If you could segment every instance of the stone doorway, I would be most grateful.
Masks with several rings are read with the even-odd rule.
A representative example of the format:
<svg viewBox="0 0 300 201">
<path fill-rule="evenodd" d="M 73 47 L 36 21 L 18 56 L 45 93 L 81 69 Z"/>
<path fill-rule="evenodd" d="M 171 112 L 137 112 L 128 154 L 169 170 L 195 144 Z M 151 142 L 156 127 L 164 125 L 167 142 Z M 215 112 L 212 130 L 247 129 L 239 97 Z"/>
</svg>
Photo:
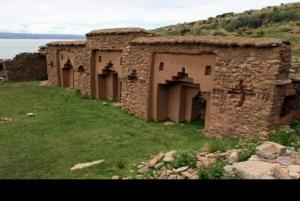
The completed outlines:
<svg viewBox="0 0 300 201">
<path fill-rule="evenodd" d="M 186 121 L 190 122 L 196 119 L 200 116 L 201 112 L 197 106 L 197 102 L 198 98 L 197 97 L 199 93 L 199 88 L 200 90 L 199 84 L 195 84 L 187 82 L 174 82 L 169 84 L 159 84 L 157 90 L 157 121 L 161 121 L 168 120 L 173 121 L 177 123 Z"/>
<path fill-rule="evenodd" d="M 66 62 L 62 68 L 62 87 L 69 88 L 74 88 L 74 78 L 73 65 L 71 63 L 70 59 L 68 58 Z"/>
<path fill-rule="evenodd" d="M 98 74 L 97 85 L 98 85 L 97 89 L 98 89 L 97 95 L 98 93 L 98 99 L 106 99 L 115 101 L 119 101 L 121 96 L 121 87 L 122 83 L 117 73 L 113 71 L 108 70 L 102 74 Z"/>
</svg>

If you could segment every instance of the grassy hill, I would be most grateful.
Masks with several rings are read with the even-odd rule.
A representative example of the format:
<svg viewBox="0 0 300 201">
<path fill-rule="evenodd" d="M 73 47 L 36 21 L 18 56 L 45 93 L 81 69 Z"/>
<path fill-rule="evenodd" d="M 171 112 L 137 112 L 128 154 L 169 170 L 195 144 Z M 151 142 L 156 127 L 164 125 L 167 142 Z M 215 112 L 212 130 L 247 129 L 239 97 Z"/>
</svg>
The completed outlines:
<svg viewBox="0 0 300 201">
<path fill-rule="evenodd" d="M 149 31 L 159 36 L 193 35 L 214 35 L 240 37 L 257 37 L 280 38 L 289 40 L 292 44 L 292 55 L 300 58 L 300 1 L 295 3 L 282 4 L 279 6 L 269 6 L 259 10 L 249 10 L 242 13 L 232 13 L 234 12 L 220 14 L 215 17 L 211 17 L 205 20 L 201 20 L 197 21 L 180 23 L 180 24 L 166 26 L 151 30 Z"/>
</svg>

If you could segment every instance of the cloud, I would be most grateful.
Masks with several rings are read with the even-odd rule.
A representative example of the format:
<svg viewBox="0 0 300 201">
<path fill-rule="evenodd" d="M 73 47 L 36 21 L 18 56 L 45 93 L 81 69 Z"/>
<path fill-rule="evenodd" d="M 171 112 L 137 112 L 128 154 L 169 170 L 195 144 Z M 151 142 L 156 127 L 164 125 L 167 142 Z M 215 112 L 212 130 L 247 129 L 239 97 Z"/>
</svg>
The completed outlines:
<svg viewBox="0 0 300 201">
<path fill-rule="evenodd" d="M 201 20 L 228 12 L 233 12 L 238 13 L 253 9 L 260 9 L 268 6 L 279 5 L 282 3 L 290 3 L 293 1 L 285 0 L 254 0 L 250 1 L 232 0 L 184 0 L 151 0 L 104 0 L 63 0 L 65 1 L 57 0 L 47 1 L 29 0 L 25 1 L 21 0 L 11 0 L 9 1 L 1 2 L 0 23 L 0 32 L 17 32 L 40 33 L 59 33 L 84 34 L 95 29 L 119 27 L 139 27 L 147 29 L 152 29 L 173 24 Z"/>
</svg>

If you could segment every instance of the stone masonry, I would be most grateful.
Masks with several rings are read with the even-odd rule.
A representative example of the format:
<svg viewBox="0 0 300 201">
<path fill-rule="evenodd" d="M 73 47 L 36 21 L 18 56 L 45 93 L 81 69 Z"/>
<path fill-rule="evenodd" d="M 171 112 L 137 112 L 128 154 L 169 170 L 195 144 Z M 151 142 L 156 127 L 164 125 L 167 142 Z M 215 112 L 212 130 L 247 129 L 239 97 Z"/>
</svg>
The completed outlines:
<svg viewBox="0 0 300 201">
<path fill-rule="evenodd" d="M 47 68 L 45 56 L 38 53 L 21 53 L 17 55 L 11 60 L 7 60 L 3 62 L 3 68 L 5 72 L 7 80 L 16 81 L 32 81 L 36 80 L 47 79 Z"/>
<path fill-rule="evenodd" d="M 77 89 L 92 98 L 101 99 L 108 99 L 113 101 L 122 102 L 123 109 L 139 117 L 150 120 L 159 121 L 170 120 L 175 122 L 190 121 L 199 118 L 205 118 L 205 133 L 209 136 L 219 137 L 232 136 L 244 138 L 257 137 L 263 139 L 267 136 L 269 131 L 283 124 L 297 120 L 299 108 L 294 106 L 298 101 L 300 88 L 298 79 L 290 76 L 289 71 L 291 67 L 291 44 L 286 40 L 267 38 L 249 38 L 210 36 L 190 36 L 156 37 L 141 28 L 119 28 L 94 30 L 86 34 L 87 40 L 81 41 L 64 41 L 49 43 L 44 50 L 47 61 L 47 70 L 49 83 L 63 87 Z"/>
</svg>

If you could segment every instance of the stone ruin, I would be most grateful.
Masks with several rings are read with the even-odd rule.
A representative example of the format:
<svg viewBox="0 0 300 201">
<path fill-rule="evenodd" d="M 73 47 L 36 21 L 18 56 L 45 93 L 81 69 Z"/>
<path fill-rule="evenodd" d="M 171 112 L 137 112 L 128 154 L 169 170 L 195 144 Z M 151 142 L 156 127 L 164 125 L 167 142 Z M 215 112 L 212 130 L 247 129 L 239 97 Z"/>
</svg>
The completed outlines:
<svg viewBox="0 0 300 201">
<path fill-rule="evenodd" d="M 269 132 L 284 124 L 300 119 L 299 106 L 300 80 L 290 75 L 292 46 L 289 41 L 280 39 L 262 38 L 250 38 L 211 36 L 185 36 L 157 37 L 141 28 L 97 29 L 86 34 L 86 40 L 78 41 L 60 41 L 49 43 L 43 49 L 46 55 L 48 80 L 50 84 L 62 87 L 78 89 L 84 94 L 96 99 L 106 99 L 122 103 L 123 109 L 137 116 L 147 120 L 162 121 L 169 120 L 177 123 L 185 121 L 190 122 L 196 119 L 205 119 L 204 133 L 212 137 L 226 137 L 233 136 L 243 138 L 257 137 L 265 140 Z"/>
<path fill-rule="evenodd" d="M 2 74 L 2 81 L 6 80 L 23 82 L 26 81 L 43 80 L 47 79 L 47 68 L 45 54 L 37 53 L 39 52 L 31 53 L 24 52 L 24 53 L 17 54 L 13 59 L 1 60 L 0 58 L 0 72 L 2 69 L 5 73 L 6 74 Z M 2 83 L 0 77 L 0 84 Z"/>
</svg>

